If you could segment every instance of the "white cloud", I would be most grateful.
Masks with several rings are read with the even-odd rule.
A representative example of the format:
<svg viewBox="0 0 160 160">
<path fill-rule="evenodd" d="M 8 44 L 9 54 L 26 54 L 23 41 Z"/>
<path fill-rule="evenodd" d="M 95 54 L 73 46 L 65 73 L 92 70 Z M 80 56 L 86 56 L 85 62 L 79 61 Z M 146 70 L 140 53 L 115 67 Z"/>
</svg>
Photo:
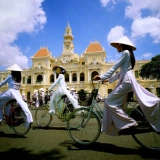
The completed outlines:
<svg viewBox="0 0 160 160">
<path fill-rule="evenodd" d="M 144 37 L 148 34 L 149 36 L 153 38 L 153 42 L 156 43 L 160 43 L 160 34 L 159 30 L 160 26 L 160 0 L 145 0 L 145 2 L 140 0 L 127 0 L 126 3 L 127 4 L 125 10 L 125 16 L 132 19 L 133 21 L 131 27 L 131 32 L 132 38 Z M 122 36 L 124 32 L 124 29 L 116 27 L 114 29 L 113 27 L 109 33 L 108 38 L 109 41 L 116 39 L 116 37 Z M 107 5 L 111 0 L 100 0 L 103 7 L 106 7 Z M 116 2 L 120 2 L 119 3 L 124 0 L 120 0 Z M 114 31 L 117 31 L 120 30 L 120 33 Z M 115 35 L 118 34 L 117 36 Z"/>
<path fill-rule="evenodd" d="M 143 11 L 147 10 L 151 12 L 154 16 L 156 16 L 160 15 L 160 1 L 158 0 L 145 0 L 145 3 L 144 1 L 136 0 L 128 0 L 129 4 L 130 5 L 126 7 L 125 11 L 125 15 L 130 18 L 135 19 L 140 17 L 144 17 L 142 15 Z"/>
<path fill-rule="evenodd" d="M 117 26 L 113 28 L 109 31 L 107 38 L 107 41 L 110 42 L 118 39 L 122 37 L 123 35 L 124 37 L 125 29 L 121 26 Z"/>
<path fill-rule="evenodd" d="M 43 28 L 43 27 L 46 22 L 46 17 L 45 13 L 41 7 L 43 0 L 6 0 L 1 0 L 0 3 L 0 8 L 1 6 L 0 13 L 0 56 L 1 54 L 0 62 L 1 66 L 7 66 L 11 65 L 15 63 L 19 64 L 22 68 L 26 68 L 28 65 L 28 61 L 27 57 L 23 55 L 23 54 L 18 46 L 14 45 L 14 42 L 17 38 L 19 33 L 26 32 L 26 33 L 30 33 L 35 32 Z"/>
<path fill-rule="evenodd" d="M 159 43 L 160 41 L 160 31 L 159 33 L 160 27 L 160 19 L 158 18 L 152 17 L 149 17 L 145 18 L 139 18 L 134 20 L 131 29 L 132 27 L 132 36 L 135 37 L 139 36 L 144 37 L 145 37 L 146 34 L 148 34 L 154 39 L 154 43 Z"/>
<path fill-rule="evenodd" d="M 132 36 L 135 37 L 144 37 L 148 34 L 149 36 L 153 38 L 153 42 L 155 43 L 159 43 L 160 41 L 160 34 L 159 30 L 160 26 L 160 1 L 158 0 L 151 1 L 151 0 L 139 1 L 141 0 L 128 0 L 129 4 L 126 8 L 125 11 L 125 15 L 130 18 L 133 19 L 133 22 L 131 27 L 132 31 Z"/>
<path fill-rule="evenodd" d="M 151 53 L 147 53 L 143 54 L 143 56 L 144 58 L 153 57 L 153 54 Z"/>
<path fill-rule="evenodd" d="M 102 7 L 106 7 L 107 5 L 110 1 L 111 0 L 100 0 Z"/>
<path fill-rule="evenodd" d="M 16 63 L 22 68 L 24 68 L 22 69 L 29 67 L 27 66 L 28 60 L 28 58 L 22 54 L 19 48 L 17 48 L 19 47 L 15 45 L 13 46 L 9 45 L 6 45 L 1 47 L 0 48 L 2 48 L 1 52 L 0 50 L 1 59 L 0 57 L 0 62 L 1 66 L 9 67 L 11 65 L 15 63 Z"/>
<path fill-rule="evenodd" d="M 106 7 L 109 3 L 111 1 L 112 1 L 113 4 L 116 4 L 115 0 L 104 0 L 100 0 L 100 2 L 102 6 L 102 7 Z"/>
</svg>

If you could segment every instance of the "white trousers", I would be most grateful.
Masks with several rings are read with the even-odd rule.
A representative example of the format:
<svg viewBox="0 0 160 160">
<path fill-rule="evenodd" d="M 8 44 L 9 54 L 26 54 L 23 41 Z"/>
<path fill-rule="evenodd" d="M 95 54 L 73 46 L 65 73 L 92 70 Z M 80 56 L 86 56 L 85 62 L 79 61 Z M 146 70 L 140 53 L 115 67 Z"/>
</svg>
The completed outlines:
<svg viewBox="0 0 160 160">
<path fill-rule="evenodd" d="M 5 91 L 1 94 L 0 95 L 0 122 L 3 118 L 2 109 L 4 104 L 10 100 L 12 99 L 16 99 L 19 104 L 23 110 L 26 116 L 26 122 L 30 123 L 33 122 L 32 114 L 31 114 L 30 110 L 29 110 L 27 105 L 23 100 L 20 94 L 19 90 L 10 89 L 6 91 Z M 7 113 L 5 113 L 9 115 L 9 111 L 10 111 L 8 107 L 7 108 Z"/>
<path fill-rule="evenodd" d="M 55 107 L 58 102 L 64 94 L 62 90 L 60 89 L 58 90 L 57 90 L 53 92 L 51 97 L 50 100 L 50 110 L 54 110 L 55 112 Z"/>
<path fill-rule="evenodd" d="M 130 83 L 122 83 L 118 86 L 117 86 L 105 100 L 104 106 L 103 117 L 102 127 L 102 131 L 109 135 L 116 136 L 114 135 L 118 135 L 119 130 L 127 128 L 138 125 L 136 121 L 127 114 L 124 110 L 125 104 L 127 100 L 127 95 L 131 90 L 132 92 L 132 87 Z"/>
<path fill-rule="evenodd" d="M 74 108 L 79 108 L 78 103 L 78 102 L 70 93 L 67 89 L 63 88 L 63 90 L 60 86 L 56 91 L 53 92 L 51 97 L 50 100 L 50 110 L 54 110 L 55 112 L 55 107 L 60 99 L 61 99 L 62 96 L 65 95 L 68 97 Z"/>
</svg>

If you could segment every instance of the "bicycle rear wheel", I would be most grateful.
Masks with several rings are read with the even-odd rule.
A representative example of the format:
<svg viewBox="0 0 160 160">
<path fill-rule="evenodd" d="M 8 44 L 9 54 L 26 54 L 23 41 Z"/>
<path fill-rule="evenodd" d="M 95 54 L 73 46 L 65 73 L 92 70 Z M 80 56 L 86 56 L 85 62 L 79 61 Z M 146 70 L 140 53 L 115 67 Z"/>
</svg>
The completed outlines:
<svg viewBox="0 0 160 160">
<path fill-rule="evenodd" d="M 41 106 L 36 109 L 35 116 L 36 123 L 41 127 L 46 127 L 51 123 L 52 119 L 52 115 L 48 113 L 49 111 L 49 109 L 47 105 L 43 106 Z"/>
<path fill-rule="evenodd" d="M 13 112 L 12 113 L 11 118 L 11 122 L 10 126 L 12 127 L 14 131 L 17 135 L 22 135 L 20 136 L 25 135 L 29 132 L 29 131 L 31 127 L 31 123 L 26 122 L 25 118 L 26 120 L 26 118 L 25 114 L 21 107 L 20 106 L 16 108 L 15 108 Z"/>
<path fill-rule="evenodd" d="M 98 116 L 94 111 L 90 111 L 90 109 L 88 108 L 80 108 L 73 111 L 68 118 L 67 123 L 68 131 L 70 136 L 73 140 L 79 144 L 84 145 L 88 145 L 96 141 L 98 138 L 100 134 L 101 130 L 101 124 Z"/>
<path fill-rule="evenodd" d="M 159 134 L 155 132 L 149 132 L 147 133 L 137 134 L 133 134 L 132 136 L 135 141 L 141 146 L 145 148 L 155 150 L 159 150 L 160 152 L 160 134 Z"/>
<path fill-rule="evenodd" d="M 139 124 L 135 129 L 135 130 L 132 134 L 133 139 L 141 146 L 148 149 L 156 150 L 160 150 L 160 134 L 156 133 L 154 130 L 147 121 L 140 107 L 141 106 L 138 106 L 130 112 L 130 116 L 134 118 L 138 123 Z"/>
</svg>

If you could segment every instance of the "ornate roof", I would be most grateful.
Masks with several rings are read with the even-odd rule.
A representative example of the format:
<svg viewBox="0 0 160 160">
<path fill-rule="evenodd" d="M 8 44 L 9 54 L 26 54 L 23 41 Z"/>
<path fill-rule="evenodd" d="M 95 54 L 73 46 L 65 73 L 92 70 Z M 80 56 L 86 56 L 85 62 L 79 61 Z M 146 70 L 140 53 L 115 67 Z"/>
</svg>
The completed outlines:
<svg viewBox="0 0 160 160">
<path fill-rule="evenodd" d="M 33 57 L 34 58 L 46 57 L 50 55 L 50 50 L 49 52 L 48 48 L 42 47 L 44 48 L 40 48 Z"/>
<path fill-rule="evenodd" d="M 95 41 L 96 42 L 91 42 L 85 52 L 85 53 L 94 52 L 100 52 L 104 51 L 103 47 L 101 46 L 99 42 Z"/>
</svg>

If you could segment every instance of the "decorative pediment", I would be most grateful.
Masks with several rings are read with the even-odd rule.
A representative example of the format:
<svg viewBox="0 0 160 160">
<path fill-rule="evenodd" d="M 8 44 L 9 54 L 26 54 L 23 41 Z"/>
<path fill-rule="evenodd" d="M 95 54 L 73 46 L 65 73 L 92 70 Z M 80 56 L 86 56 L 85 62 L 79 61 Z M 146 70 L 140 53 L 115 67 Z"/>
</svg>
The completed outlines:
<svg viewBox="0 0 160 160">
<path fill-rule="evenodd" d="M 66 56 L 63 56 L 60 58 L 62 63 L 67 63 L 71 61 L 72 59 L 73 58 L 69 55 L 64 55 Z"/>
<path fill-rule="evenodd" d="M 36 67 L 36 69 L 40 69 L 44 68 L 41 64 L 40 62 Z"/>
<path fill-rule="evenodd" d="M 94 60 L 89 64 L 94 65 L 98 65 L 99 63 L 96 59 L 92 59 Z"/>
</svg>

